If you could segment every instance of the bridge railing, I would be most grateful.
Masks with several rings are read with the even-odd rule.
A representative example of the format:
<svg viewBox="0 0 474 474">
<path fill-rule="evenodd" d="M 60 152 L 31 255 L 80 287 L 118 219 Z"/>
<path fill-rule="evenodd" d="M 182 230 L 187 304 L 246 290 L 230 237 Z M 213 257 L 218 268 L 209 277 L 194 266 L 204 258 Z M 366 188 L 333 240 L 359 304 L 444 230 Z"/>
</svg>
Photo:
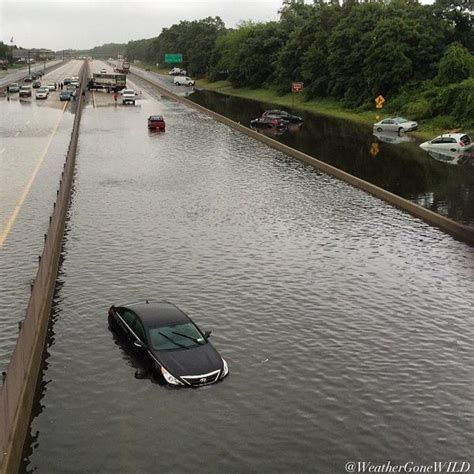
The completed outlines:
<svg viewBox="0 0 474 474">
<path fill-rule="evenodd" d="M 38 258 L 38 268 L 36 276 L 31 286 L 31 293 L 24 320 L 19 323 L 19 335 L 6 372 L 1 373 L 3 383 L 0 389 L 0 472 L 17 472 L 20 465 L 24 442 L 28 431 L 35 391 L 41 368 L 43 355 L 60 257 L 67 212 L 69 206 L 75 163 L 75 158 L 85 90 L 88 77 L 88 63 L 84 62 L 80 72 L 80 87 L 76 93 L 76 112 L 70 141 L 62 173 L 47 232 L 44 236 L 44 246 L 42 254 Z"/>
</svg>

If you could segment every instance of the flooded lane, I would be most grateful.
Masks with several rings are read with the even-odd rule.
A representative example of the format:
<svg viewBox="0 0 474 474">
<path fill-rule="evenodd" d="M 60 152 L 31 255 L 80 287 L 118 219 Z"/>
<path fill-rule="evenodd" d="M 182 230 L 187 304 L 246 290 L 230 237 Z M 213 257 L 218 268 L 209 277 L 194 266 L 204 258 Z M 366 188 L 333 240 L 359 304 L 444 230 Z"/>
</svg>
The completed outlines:
<svg viewBox="0 0 474 474">
<path fill-rule="evenodd" d="M 38 258 L 42 251 L 44 242 L 43 235 L 47 230 L 49 217 L 52 211 L 70 137 L 74 116 L 68 103 L 59 101 L 58 92 L 53 92 L 47 100 L 35 100 L 33 91 L 33 98 L 20 99 L 17 94 L 12 94 L 9 101 L 5 98 L 0 99 L 0 288 L 2 305 L 0 312 L 0 366 L 4 369 L 8 363 L 17 335 L 18 322 L 23 319 L 30 294 L 30 283 L 36 274 Z M 43 83 L 58 82 L 68 76 L 78 73 L 83 61 L 72 61 L 46 75 L 42 78 Z"/>
<path fill-rule="evenodd" d="M 343 472 L 345 463 L 352 460 L 432 461 L 436 459 L 468 459 L 472 455 L 473 375 L 472 278 L 474 274 L 474 249 L 369 195 L 313 170 L 199 113 L 174 102 L 144 93 L 136 107 L 88 107 L 83 115 L 74 194 L 39 401 L 32 424 L 25 468 L 28 472 L 191 472 L 208 473 Z M 107 329 L 107 309 L 111 304 L 146 298 L 165 299 L 180 305 L 204 330 L 213 328 L 213 343 L 230 364 L 230 375 L 224 382 L 198 390 L 174 390 L 134 377 L 136 362 Z M 166 133 L 149 133 L 145 123 L 149 114 L 163 114 L 167 124 Z"/>
<path fill-rule="evenodd" d="M 407 133 L 401 137 L 392 133 L 373 133 L 367 126 L 325 116 L 294 111 L 295 114 L 304 117 L 303 127 L 293 127 L 286 133 L 272 137 L 292 147 L 414 202 L 464 224 L 474 226 L 474 161 L 460 166 L 454 166 L 434 160 L 418 146 L 420 142 Z M 189 95 L 190 99 L 210 109 L 248 126 L 251 120 L 261 115 L 265 110 L 279 108 L 272 105 L 266 105 L 258 102 L 202 90 Z"/>
</svg>

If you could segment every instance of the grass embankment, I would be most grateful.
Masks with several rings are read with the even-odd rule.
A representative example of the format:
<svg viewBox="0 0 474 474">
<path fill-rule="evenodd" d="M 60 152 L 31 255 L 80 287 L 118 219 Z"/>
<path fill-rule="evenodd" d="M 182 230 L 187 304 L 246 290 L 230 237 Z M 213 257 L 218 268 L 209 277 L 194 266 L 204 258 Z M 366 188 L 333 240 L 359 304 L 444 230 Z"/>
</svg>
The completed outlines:
<svg viewBox="0 0 474 474">
<path fill-rule="evenodd" d="M 394 116 L 394 114 L 387 114 L 382 111 L 377 113 L 375 106 L 373 111 L 363 111 L 345 108 L 341 103 L 333 99 L 322 98 L 309 101 L 305 101 L 302 94 L 298 93 L 288 94 L 280 96 L 273 90 L 261 88 L 259 89 L 239 88 L 235 88 L 227 81 L 210 82 L 206 79 L 201 79 L 196 81 L 196 85 L 201 88 L 228 95 L 241 97 L 278 106 L 291 108 L 297 110 L 326 115 L 363 124 L 372 127 L 373 123 L 387 117 Z M 410 132 L 423 139 L 430 139 L 437 135 L 448 132 L 448 130 L 439 128 L 432 124 L 430 120 L 419 121 L 419 129 L 415 132 Z M 472 135 L 473 130 L 462 130 Z M 377 114 L 380 119 L 375 119 Z"/>
<path fill-rule="evenodd" d="M 167 67 L 163 68 L 162 66 L 161 68 L 155 65 L 150 64 L 141 62 L 137 63 L 133 63 L 132 65 L 141 69 L 150 71 L 161 74 L 168 74 L 168 73 L 171 68 Z"/>
</svg>

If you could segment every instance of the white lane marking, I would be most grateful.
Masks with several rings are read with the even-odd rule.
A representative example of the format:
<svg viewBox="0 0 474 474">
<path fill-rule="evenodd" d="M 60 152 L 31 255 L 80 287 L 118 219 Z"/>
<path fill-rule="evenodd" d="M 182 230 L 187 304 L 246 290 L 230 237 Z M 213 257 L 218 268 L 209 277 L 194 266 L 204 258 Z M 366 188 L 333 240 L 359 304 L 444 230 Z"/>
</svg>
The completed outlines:
<svg viewBox="0 0 474 474">
<path fill-rule="evenodd" d="M 0 155 L 4 153 L 6 149 L 4 147 L 1 151 L 0 149 Z"/>
<path fill-rule="evenodd" d="M 16 138 L 20 133 L 20 131 L 17 131 L 15 135 Z"/>
</svg>

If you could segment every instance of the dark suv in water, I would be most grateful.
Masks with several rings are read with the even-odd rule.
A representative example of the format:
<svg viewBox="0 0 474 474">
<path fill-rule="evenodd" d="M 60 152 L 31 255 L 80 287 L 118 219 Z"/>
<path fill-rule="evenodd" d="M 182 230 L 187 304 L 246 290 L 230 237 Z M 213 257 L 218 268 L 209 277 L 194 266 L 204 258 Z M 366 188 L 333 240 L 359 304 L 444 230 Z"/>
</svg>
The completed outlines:
<svg viewBox="0 0 474 474">
<path fill-rule="evenodd" d="M 272 119 L 276 118 L 277 119 L 283 120 L 289 123 L 294 124 L 298 124 L 303 122 L 302 118 L 298 116 L 290 114 L 288 112 L 281 110 L 268 110 L 263 113 L 262 116 L 263 117 Z"/>
</svg>

